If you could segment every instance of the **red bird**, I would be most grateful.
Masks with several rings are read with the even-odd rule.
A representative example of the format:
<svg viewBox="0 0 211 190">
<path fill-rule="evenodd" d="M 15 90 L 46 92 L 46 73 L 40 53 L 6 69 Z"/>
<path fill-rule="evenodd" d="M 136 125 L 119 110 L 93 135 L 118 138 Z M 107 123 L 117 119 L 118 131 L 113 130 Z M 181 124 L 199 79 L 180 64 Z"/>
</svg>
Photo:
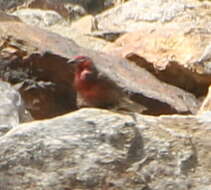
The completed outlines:
<svg viewBox="0 0 211 190">
<path fill-rule="evenodd" d="M 125 111 L 131 111 L 142 112 L 145 108 L 141 105 L 130 100 L 125 92 L 120 88 L 112 81 L 107 78 L 98 72 L 90 57 L 83 56 L 78 56 L 71 60 L 67 63 L 75 64 L 75 69 L 74 84 L 77 94 L 77 103 L 79 107 L 89 107 L 110 108 L 114 108 L 114 110 Z"/>
<path fill-rule="evenodd" d="M 78 106 L 89 106 L 105 108 L 118 104 L 118 98 L 120 97 L 120 93 L 118 89 L 114 85 L 114 83 L 109 80 L 101 75 L 99 73 L 96 69 L 92 61 L 89 57 L 83 56 L 77 56 L 77 57 L 70 61 L 68 62 L 72 64 L 72 63 L 76 65 L 76 67 L 74 79 L 74 86 L 77 92 L 78 100 L 80 105 Z"/>
</svg>

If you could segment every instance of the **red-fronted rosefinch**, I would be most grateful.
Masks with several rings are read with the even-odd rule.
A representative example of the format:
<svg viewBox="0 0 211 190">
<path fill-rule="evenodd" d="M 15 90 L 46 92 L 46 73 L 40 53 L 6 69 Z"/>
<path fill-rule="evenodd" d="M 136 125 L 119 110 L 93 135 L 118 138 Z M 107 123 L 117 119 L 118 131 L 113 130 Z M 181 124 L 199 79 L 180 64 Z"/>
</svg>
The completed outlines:
<svg viewBox="0 0 211 190">
<path fill-rule="evenodd" d="M 76 88 L 78 105 L 80 107 L 88 106 L 89 107 L 96 107 L 103 108 L 118 107 L 118 109 L 130 110 L 131 112 L 131 104 L 132 106 L 132 111 L 141 111 L 140 108 L 141 105 L 139 105 L 130 100 L 125 94 L 115 83 L 104 76 L 97 70 L 92 61 L 91 58 L 84 56 L 78 56 L 68 62 L 75 65 L 75 69 L 74 84 L 75 90 Z M 140 110 L 135 110 L 138 108 Z M 141 107 L 142 109 L 143 111 L 143 107 Z"/>
</svg>

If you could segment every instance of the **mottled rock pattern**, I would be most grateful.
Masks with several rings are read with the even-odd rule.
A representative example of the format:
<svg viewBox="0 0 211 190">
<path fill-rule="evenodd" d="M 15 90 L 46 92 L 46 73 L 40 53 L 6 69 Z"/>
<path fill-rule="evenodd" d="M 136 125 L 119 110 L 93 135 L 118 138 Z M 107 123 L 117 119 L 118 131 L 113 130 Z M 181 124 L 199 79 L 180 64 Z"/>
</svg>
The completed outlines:
<svg viewBox="0 0 211 190">
<path fill-rule="evenodd" d="M 115 177 L 124 172 L 129 165 L 142 157 L 142 147 L 141 137 L 134 125 L 133 121 L 130 116 L 122 120 L 120 115 L 114 114 L 114 117 L 108 117 L 109 113 L 101 110 L 81 110 L 78 115 L 77 112 L 50 120 L 34 122 L 28 125 L 22 125 L 15 130 L 11 131 L 6 135 L 0 139 L 1 148 L 0 153 L 0 173 L 6 178 L 10 176 L 5 182 L 1 179 L 0 183 L 12 189 L 16 187 L 17 190 L 22 189 L 59 189 L 75 189 L 80 188 L 84 189 L 89 188 L 94 189 L 103 187 L 106 183 L 106 178 Z M 15 180 L 11 180 L 14 176 Z M 93 114 L 95 115 L 93 119 Z"/>
<path fill-rule="evenodd" d="M 125 36 L 116 41 L 115 49 L 109 49 L 112 53 L 116 52 L 130 61 L 106 54 L 81 48 L 72 41 L 41 29 L 21 23 L 19 19 L 0 12 L 0 74 L 1 78 L 15 85 L 20 91 L 29 109 L 37 119 L 53 117 L 72 111 L 76 109 L 75 92 L 72 86 L 73 68 L 65 63 L 75 55 L 86 55 L 91 57 L 94 61 L 98 70 L 128 93 L 131 99 L 148 107 L 147 114 L 182 113 L 195 113 L 198 108 L 198 100 L 191 94 L 184 90 L 188 90 L 198 96 L 205 95 L 210 84 L 210 62 L 211 58 L 210 33 L 210 2 L 201 2 L 193 0 L 161 0 L 143 1 L 133 0 L 127 2 L 120 0 L 91 1 L 83 0 L 67 4 L 57 0 L 32 0 L 25 6 L 54 10 L 64 16 L 71 18 L 77 18 L 89 11 L 93 13 L 99 10 L 103 7 L 115 4 L 115 8 L 103 13 L 96 18 L 92 24 L 92 17 L 88 17 L 89 23 L 84 25 L 83 18 L 75 23 L 75 27 L 55 25 L 43 27 L 56 31 L 62 35 L 74 37 L 77 43 L 86 47 L 100 50 L 108 43 L 103 40 L 96 40 L 94 36 L 115 40 L 116 36 L 109 38 L 111 34 L 117 34 L 117 39 L 120 32 L 141 30 Z M 0 85 L 1 98 L 0 107 L 0 183 L 0 189 L 5 190 L 80 190 L 205 190 L 211 190 L 210 155 L 210 135 L 211 118 L 209 92 L 197 115 L 173 115 L 156 117 L 140 115 L 134 112 L 124 115 L 97 109 L 82 109 L 76 112 L 51 119 L 18 125 L 22 108 L 19 104 L 20 96 L 10 85 L 4 85 Z M 10 1 L 0 0 L 1 8 L 6 9 L 21 5 L 24 1 Z M 97 9 L 89 9 L 92 4 L 100 3 Z M 88 32 L 88 37 L 78 38 Z M 85 31 L 80 28 L 80 21 Z M 186 89 L 181 90 L 173 85 Z"/>
<path fill-rule="evenodd" d="M 210 136 L 211 112 L 197 116 L 167 116 L 157 117 L 143 116 L 136 114 L 132 116 L 115 114 L 104 110 L 92 109 L 82 109 L 82 110 L 53 119 L 24 124 L 12 130 L 0 138 L 0 170 L 1 176 L 0 185 L 9 189 L 50 189 L 54 190 L 67 189 L 75 190 L 78 189 L 91 189 L 95 190 L 110 189 L 117 189 L 121 190 L 134 189 L 155 189 L 160 190 L 172 188 L 170 190 L 186 190 L 209 189 L 211 181 L 209 148 L 210 146 Z"/>
<path fill-rule="evenodd" d="M 144 1 L 132 0 L 130 1 L 104 12 L 96 17 L 99 30 L 104 30 L 117 31 L 119 30 L 131 32 L 121 37 L 116 41 L 115 45 L 109 44 L 105 49 L 106 52 L 113 53 L 129 59 L 135 62 L 140 66 L 145 68 L 154 74 L 158 79 L 177 86 L 195 94 L 197 96 L 202 96 L 206 95 L 208 86 L 209 86 L 211 81 L 210 74 L 211 69 L 210 65 L 211 51 L 210 45 L 211 37 L 210 33 L 211 29 L 210 20 L 210 14 L 211 2 L 201 2 L 193 0 L 189 0 L 173 1 L 169 0 L 163 1 L 160 0 L 156 1 Z"/>
<path fill-rule="evenodd" d="M 175 24 L 170 24 L 167 26 L 149 27 L 145 27 L 139 31 L 128 33 L 117 39 L 115 43 L 106 47 L 106 51 L 115 55 L 119 55 L 135 62 L 141 67 L 145 68 L 161 80 L 187 90 L 198 96 L 205 95 L 208 87 L 211 82 L 211 75 L 209 67 L 209 52 L 211 52 L 209 46 L 211 39 L 210 33 L 195 27 L 186 26 L 182 27 Z"/>
<path fill-rule="evenodd" d="M 8 83 L 1 81 L 0 82 L 0 136 L 1 136 L 7 132 L 12 128 L 17 126 L 20 122 L 28 121 L 32 119 L 30 115 L 25 108 L 24 102 L 23 101 L 19 92 Z"/>
</svg>

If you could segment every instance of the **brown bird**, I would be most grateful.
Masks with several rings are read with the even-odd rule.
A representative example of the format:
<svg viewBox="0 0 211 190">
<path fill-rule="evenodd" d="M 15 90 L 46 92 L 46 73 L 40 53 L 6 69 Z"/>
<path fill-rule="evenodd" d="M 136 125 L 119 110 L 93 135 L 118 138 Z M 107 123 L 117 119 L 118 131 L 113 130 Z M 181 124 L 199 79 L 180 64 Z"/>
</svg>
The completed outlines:
<svg viewBox="0 0 211 190">
<path fill-rule="evenodd" d="M 92 61 L 91 58 L 84 56 L 78 56 L 73 59 L 68 62 L 68 63 L 73 64 L 75 64 L 75 67 L 74 86 L 76 90 L 77 94 L 77 98 L 78 106 L 81 107 L 90 107 L 109 108 L 113 108 L 117 106 L 119 110 L 120 109 L 126 109 L 131 110 L 131 105 L 133 105 L 132 111 L 133 110 L 134 112 L 137 107 L 137 103 L 135 103 L 128 98 L 123 90 L 118 87 L 115 83 L 104 76 L 97 70 Z M 140 105 L 138 105 L 138 110 L 140 107 Z M 143 111 L 143 107 L 141 107 L 142 109 Z"/>
</svg>

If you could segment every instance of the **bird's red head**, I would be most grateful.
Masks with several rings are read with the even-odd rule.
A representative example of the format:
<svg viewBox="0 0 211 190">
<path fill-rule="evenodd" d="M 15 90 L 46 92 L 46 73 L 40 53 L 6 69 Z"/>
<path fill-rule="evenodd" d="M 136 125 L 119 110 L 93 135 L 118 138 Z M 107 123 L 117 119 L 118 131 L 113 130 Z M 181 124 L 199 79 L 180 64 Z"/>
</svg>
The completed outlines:
<svg viewBox="0 0 211 190">
<path fill-rule="evenodd" d="M 92 58 L 90 58 L 86 56 L 77 56 L 75 57 L 67 63 L 72 64 L 74 64 L 76 69 L 76 75 L 78 72 L 78 74 L 85 70 L 93 71 L 95 70 L 94 65 L 91 59 Z"/>
<path fill-rule="evenodd" d="M 74 82 L 76 87 L 78 87 L 82 85 L 83 83 L 83 86 L 87 85 L 88 87 L 88 83 L 93 83 L 93 82 L 96 78 L 97 72 L 91 59 L 92 58 L 90 58 L 86 56 L 77 56 L 68 62 L 70 64 L 74 64 L 75 66 L 75 77 Z"/>
</svg>

